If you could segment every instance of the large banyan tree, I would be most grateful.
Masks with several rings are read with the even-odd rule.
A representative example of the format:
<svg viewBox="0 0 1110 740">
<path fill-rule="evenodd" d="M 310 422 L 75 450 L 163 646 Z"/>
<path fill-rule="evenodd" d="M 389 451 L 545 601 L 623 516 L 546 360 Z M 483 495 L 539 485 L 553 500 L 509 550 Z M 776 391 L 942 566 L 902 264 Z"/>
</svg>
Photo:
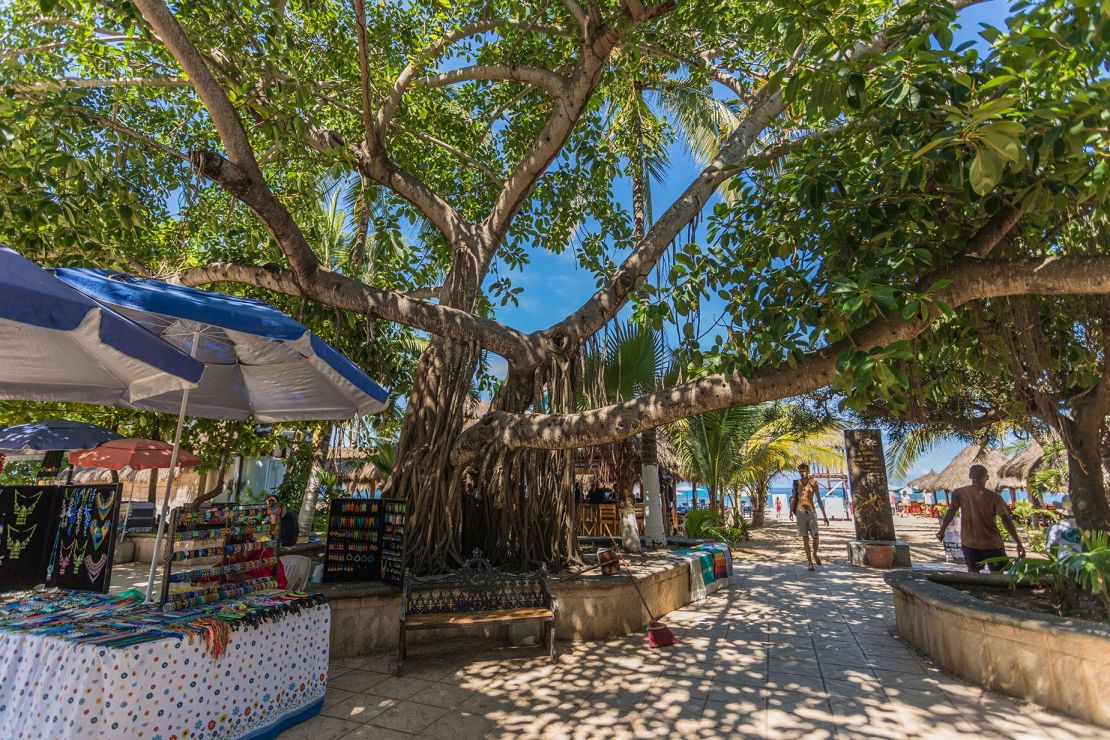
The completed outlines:
<svg viewBox="0 0 1110 740">
<path fill-rule="evenodd" d="M 393 321 L 429 334 L 408 399 L 390 490 L 411 502 L 408 557 L 419 570 L 444 569 L 475 543 L 502 562 L 561 564 L 575 559 L 571 448 L 611 443 L 699 412 L 793 396 L 836 383 L 851 396 L 898 404 L 908 380 L 898 368 L 915 336 L 992 296 L 1110 294 L 1110 257 L 1055 247 L 1050 231 L 1069 214 L 1099 212 L 1107 204 L 1107 21 L 1096 2 L 1030 4 L 977 43 L 954 44 L 952 28 L 967 0 L 744 2 L 722 0 L 483 0 L 479 2 L 142 0 L 13 0 L 0 13 L 0 237 L 32 256 L 55 262 L 78 260 L 171 276 L 185 283 L 283 294 L 332 308 L 349 322 Z M 625 309 L 680 338 L 683 383 L 597 408 L 580 408 L 575 379 L 581 349 Z M 495 304 L 517 299 L 513 271 L 527 271 L 535 250 L 570 251 L 597 291 L 579 307 L 552 306 L 550 326 L 526 333 L 496 320 Z M 645 217 L 642 188 L 631 210 L 622 200 L 632 152 L 673 141 L 680 131 L 702 162 L 692 173 L 667 172 L 677 196 Z M 341 255 L 323 247 L 318 189 L 331 183 L 349 190 L 355 240 Z M 481 420 L 465 426 L 463 411 L 476 373 L 490 354 L 503 357 L 509 369 Z M 997 250 L 1017 235 L 1043 234 L 1035 248 Z"/>
</svg>

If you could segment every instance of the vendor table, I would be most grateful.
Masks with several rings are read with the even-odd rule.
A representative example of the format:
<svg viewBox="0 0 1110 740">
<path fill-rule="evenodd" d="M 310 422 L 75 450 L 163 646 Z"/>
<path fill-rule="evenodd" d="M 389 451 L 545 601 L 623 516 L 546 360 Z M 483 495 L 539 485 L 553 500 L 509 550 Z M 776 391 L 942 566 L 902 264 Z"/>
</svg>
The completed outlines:
<svg viewBox="0 0 1110 740">
<path fill-rule="evenodd" d="M 224 653 L 214 658 L 203 639 L 168 639 L 117 648 L 80 644 L 44 635 L 0 631 L 0 737 L 14 740 L 18 738 L 181 738 L 271 738 L 284 729 L 318 713 L 323 704 L 328 668 L 330 609 L 325 603 L 234 631 Z"/>
</svg>

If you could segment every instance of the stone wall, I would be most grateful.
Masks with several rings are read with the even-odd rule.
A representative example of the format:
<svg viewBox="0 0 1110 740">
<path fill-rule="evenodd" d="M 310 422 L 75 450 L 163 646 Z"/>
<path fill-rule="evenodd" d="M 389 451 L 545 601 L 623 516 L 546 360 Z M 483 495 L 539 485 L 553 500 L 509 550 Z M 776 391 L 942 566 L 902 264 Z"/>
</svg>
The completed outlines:
<svg viewBox="0 0 1110 740">
<path fill-rule="evenodd" d="M 1110 696 L 1105 689 L 1110 672 L 1110 629 L 1091 622 L 1021 611 L 986 603 L 946 584 L 973 583 L 980 586 L 992 583 L 1007 589 L 1004 576 L 899 572 L 885 576 L 894 591 L 898 636 L 936 661 L 947 671 L 982 686 L 1110 727 Z"/>
<path fill-rule="evenodd" d="M 593 575 L 576 578 L 552 577 L 550 583 L 558 603 L 556 638 L 560 641 L 589 640 L 633 633 L 645 629 L 649 617 L 628 575 L 610 576 Z M 328 584 L 312 587 L 327 596 L 332 612 L 331 656 L 335 658 L 396 650 L 398 641 L 400 594 L 397 589 L 383 583 L 361 583 L 357 584 Z M 660 563 L 635 569 L 637 582 L 656 619 L 690 602 L 689 568 L 686 563 Z M 482 638 L 507 639 L 509 627 L 503 626 L 449 630 L 410 631 L 407 638 L 409 645 L 463 636 Z M 534 633 L 538 641 L 541 628 L 537 626 Z"/>
</svg>

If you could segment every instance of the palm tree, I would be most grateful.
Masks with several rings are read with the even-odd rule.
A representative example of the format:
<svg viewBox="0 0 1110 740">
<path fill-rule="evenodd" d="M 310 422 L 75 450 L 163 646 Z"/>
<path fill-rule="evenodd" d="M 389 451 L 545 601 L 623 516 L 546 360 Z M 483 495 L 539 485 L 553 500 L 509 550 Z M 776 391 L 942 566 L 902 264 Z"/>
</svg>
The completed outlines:
<svg viewBox="0 0 1110 740">
<path fill-rule="evenodd" d="M 675 130 L 697 157 L 708 161 L 715 154 L 722 136 L 735 126 L 738 118 L 728 106 L 715 98 L 709 88 L 649 71 L 640 58 L 633 58 L 618 76 L 612 100 L 614 108 L 612 134 L 615 148 L 627 158 L 632 191 L 633 236 L 636 241 L 642 239 L 651 220 L 651 179 L 662 180 L 668 164 L 667 129 Z M 645 507 L 645 538 L 651 546 L 666 544 L 658 468 L 657 430 L 651 427 L 641 434 L 641 478 Z"/>
<path fill-rule="evenodd" d="M 830 468 L 842 465 L 844 461 L 843 451 L 837 447 L 830 433 L 842 427 L 837 420 L 812 421 L 794 405 L 770 404 L 763 408 L 762 423 L 744 444 L 745 461 L 733 484 L 749 492 L 753 504 L 752 527 L 762 527 L 764 523 L 766 499 L 771 482 L 776 476 L 794 469 L 801 463 L 816 463 Z"/>
<path fill-rule="evenodd" d="M 583 382 L 581 394 L 586 402 L 595 406 L 621 402 L 656 390 L 662 383 L 669 364 L 668 354 L 659 334 L 649 328 L 630 323 L 616 325 L 607 334 L 603 345 L 586 354 L 583 365 Z M 636 523 L 632 489 L 637 476 L 633 466 L 633 449 L 630 440 L 608 447 L 621 514 L 621 528 L 622 544 L 626 551 L 640 552 L 640 540 Z M 658 473 L 655 492 L 658 497 Z M 645 496 L 648 488 L 644 484 Z"/>
<path fill-rule="evenodd" d="M 671 427 L 672 439 L 676 451 L 694 485 L 705 484 L 708 488 L 711 508 L 722 514 L 724 510 L 723 492 L 741 473 L 746 458 L 744 451 L 746 442 L 759 428 L 763 413 L 762 406 L 750 406 L 719 409 L 686 419 Z"/>
<path fill-rule="evenodd" d="M 748 491 L 753 501 L 753 526 L 762 526 L 767 492 L 772 478 L 803 462 L 836 465 L 843 461 L 842 453 L 822 437 L 838 425 L 834 422 L 816 423 L 792 405 L 763 404 L 749 407 L 727 408 L 687 419 L 671 427 L 675 449 L 695 484 L 704 483 L 709 489 L 711 506 L 723 515 L 726 495 L 731 494 L 734 501 L 741 491 Z"/>
</svg>

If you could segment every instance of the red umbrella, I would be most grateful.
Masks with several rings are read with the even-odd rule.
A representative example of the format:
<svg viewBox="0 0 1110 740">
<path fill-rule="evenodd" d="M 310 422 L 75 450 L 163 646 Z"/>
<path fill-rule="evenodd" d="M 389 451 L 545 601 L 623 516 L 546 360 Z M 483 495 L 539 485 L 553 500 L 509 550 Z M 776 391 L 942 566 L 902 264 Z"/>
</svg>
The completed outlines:
<svg viewBox="0 0 1110 740">
<path fill-rule="evenodd" d="M 71 453 L 68 458 L 71 464 L 86 467 L 116 469 L 130 468 L 137 470 L 170 468 L 174 445 L 164 442 L 146 439 L 121 439 L 106 442 L 92 449 Z M 177 467 L 194 467 L 203 465 L 203 460 L 184 450 L 179 450 L 177 458 Z"/>
</svg>

